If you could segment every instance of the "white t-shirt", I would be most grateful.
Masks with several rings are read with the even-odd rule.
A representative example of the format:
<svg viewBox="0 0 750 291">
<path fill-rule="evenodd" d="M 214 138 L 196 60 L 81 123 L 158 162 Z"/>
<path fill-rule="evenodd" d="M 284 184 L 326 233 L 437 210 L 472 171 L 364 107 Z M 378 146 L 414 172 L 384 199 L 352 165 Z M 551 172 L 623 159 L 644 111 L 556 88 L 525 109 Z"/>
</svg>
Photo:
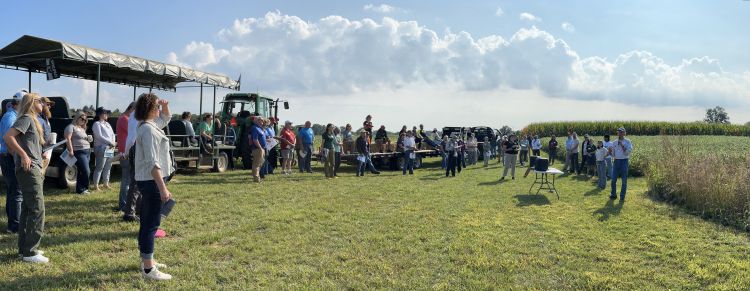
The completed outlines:
<svg viewBox="0 0 750 291">
<path fill-rule="evenodd" d="M 403 141 L 403 145 L 405 150 L 411 150 L 416 146 L 415 139 L 414 137 L 405 137 Z"/>
</svg>

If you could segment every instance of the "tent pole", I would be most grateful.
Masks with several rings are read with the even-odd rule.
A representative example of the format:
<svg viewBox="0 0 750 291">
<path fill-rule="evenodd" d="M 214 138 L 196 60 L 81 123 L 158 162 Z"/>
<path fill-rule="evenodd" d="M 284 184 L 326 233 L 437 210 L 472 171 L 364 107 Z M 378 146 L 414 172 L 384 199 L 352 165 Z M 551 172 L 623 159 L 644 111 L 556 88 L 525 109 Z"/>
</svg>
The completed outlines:
<svg viewBox="0 0 750 291">
<path fill-rule="evenodd" d="M 135 86 L 133 86 L 133 101 L 136 101 L 136 91 L 137 87 Z"/>
<path fill-rule="evenodd" d="M 28 92 L 33 92 L 31 91 L 32 77 L 32 73 L 30 69 L 28 71 Z"/>
<path fill-rule="evenodd" d="M 215 111 L 216 103 L 216 86 L 213 86 L 213 110 L 211 114 L 212 116 L 216 114 L 216 109 Z M 216 118 L 215 115 L 214 118 Z"/>
<path fill-rule="evenodd" d="M 96 96 L 96 108 L 99 108 L 99 104 L 100 88 L 100 82 L 101 68 L 101 64 L 98 64 L 97 67 L 97 71 Z"/>
<path fill-rule="evenodd" d="M 202 111 L 203 93 L 203 85 L 201 82 L 200 87 L 200 97 L 199 110 L 198 114 L 200 117 L 203 113 Z M 199 118 L 199 120 L 202 120 L 202 118 Z"/>
</svg>

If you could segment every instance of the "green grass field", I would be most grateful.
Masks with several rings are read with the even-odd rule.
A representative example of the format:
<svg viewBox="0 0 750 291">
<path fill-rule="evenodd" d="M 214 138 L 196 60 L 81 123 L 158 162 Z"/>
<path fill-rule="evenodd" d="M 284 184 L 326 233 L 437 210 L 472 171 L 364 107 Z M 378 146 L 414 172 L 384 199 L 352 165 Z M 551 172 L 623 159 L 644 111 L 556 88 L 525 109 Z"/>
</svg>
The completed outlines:
<svg viewBox="0 0 750 291">
<path fill-rule="evenodd" d="M 0 277 L 0 290 L 71 289 L 257 289 L 321 288 L 458 289 L 673 289 L 747 289 L 750 285 L 750 240 L 747 234 L 687 214 L 682 209 L 647 198 L 645 178 L 631 179 L 626 203 L 610 202 L 607 191 L 596 191 L 592 180 L 567 175 L 557 180 L 560 200 L 552 193 L 528 194 L 533 177 L 497 182 L 502 169 L 494 160 L 488 169 L 473 165 L 454 178 L 445 178 L 436 160 L 432 160 L 413 176 L 402 176 L 400 172 L 386 172 L 378 176 L 355 177 L 351 166 L 344 166 L 340 179 L 325 180 L 320 166 L 315 174 L 274 175 L 261 185 L 251 184 L 248 171 L 178 175 L 169 187 L 179 203 L 163 226 L 170 236 L 156 241 L 156 259 L 171 266 L 165 271 L 175 276 L 172 282 L 155 283 L 143 281 L 138 272 L 137 225 L 120 221 L 120 214 L 112 211 L 118 193 L 114 190 L 83 196 L 48 189 L 46 234 L 41 247 L 51 259 L 50 265 L 29 265 L 16 258 L 16 236 L 0 235 L 2 270 Z"/>
</svg>

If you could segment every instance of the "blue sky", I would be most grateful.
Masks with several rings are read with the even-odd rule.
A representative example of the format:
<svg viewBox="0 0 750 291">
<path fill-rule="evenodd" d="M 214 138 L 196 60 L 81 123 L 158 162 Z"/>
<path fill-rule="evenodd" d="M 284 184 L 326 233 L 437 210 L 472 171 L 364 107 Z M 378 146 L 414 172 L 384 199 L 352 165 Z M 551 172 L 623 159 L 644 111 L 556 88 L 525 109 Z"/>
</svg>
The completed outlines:
<svg viewBox="0 0 750 291">
<path fill-rule="evenodd" d="M 373 114 L 389 127 L 424 122 L 439 127 L 471 120 L 493 126 L 508 124 L 517 127 L 538 120 L 602 119 L 638 119 L 699 120 L 705 108 L 713 104 L 727 107 L 734 123 L 750 121 L 746 94 L 750 92 L 750 55 L 745 52 L 750 45 L 746 30 L 750 23 L 750 1 L 725 1 L 411 1 L 389 2 L 355 1 L 216 1 L 210 7 L 206 1 L 141 1 L 89 3 L 82 1 L 15 1 L 3 4 L 8 12 L 0 36 L 0 45 L 8 44 L 25 33 L 163 61 L 176 62 L 235 77 L 242 73 L 244 89 L 289 98 L 294 108 L 285 114 L 296 121 L 308 119 L 318 122 L 359 123 L 362 115 Z M 34 77 L 34 91 L 67 95 L 75 107 L 93 103 L 91 82 L 63 80 L 48 82 L 40 75 Z M 10 94 L 26 86 L 26 74 L 5 70 L 0 71 L 0 91 Z M 197 92 L 162 93 L 168 99 L 180 100 L 178 110 L 197 111 Z M 103 85 L 107 99 L 114 107 L 124 107 L 128 101 L 120 96 L 132 91 L 120 86 Z M 552 105 L 556 110 L 534 117 L 531 108 Z M 413 39 L 413 48 L 404 49 L 399 40 Z M 241 35 L 234 21 L 253 32 Z M 522 12 L 534 16 L 536 20 L 521 19 Z M 591 110 L 582 114 L 577 110 L 588 104 Z M 708 56 L 685 65 L 682 61 Z M 317 113 L 328 109 L 332 114 Z"/>
</svg>

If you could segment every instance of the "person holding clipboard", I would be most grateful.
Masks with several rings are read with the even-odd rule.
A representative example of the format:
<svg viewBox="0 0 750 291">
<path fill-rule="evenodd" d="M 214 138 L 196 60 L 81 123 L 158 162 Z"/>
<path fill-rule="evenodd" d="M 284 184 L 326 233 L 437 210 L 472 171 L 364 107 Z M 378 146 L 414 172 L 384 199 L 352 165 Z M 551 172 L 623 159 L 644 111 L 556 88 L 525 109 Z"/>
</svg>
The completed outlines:
<svg viewBox="0 0 750 291">
<path fill-rule="evenodd" d="M 629 168 L 628 164 L 629 156 L 632 152 L 633 148 L 632 143 L 629 139 L 625 138 L 626 132 L 625 128 L 621 127 L 618 130 L 618 138 L 614 141 L 609 149 L 610 155 L 614 157 L 613 174 L 611 182 L 611 192 L 610 199 L 616 199 L 617 179 L 621 177 L 622 181 L 620 195 L 620 203 L 624 202 L 627 188 L 627 177 Z"/>
</svg>

